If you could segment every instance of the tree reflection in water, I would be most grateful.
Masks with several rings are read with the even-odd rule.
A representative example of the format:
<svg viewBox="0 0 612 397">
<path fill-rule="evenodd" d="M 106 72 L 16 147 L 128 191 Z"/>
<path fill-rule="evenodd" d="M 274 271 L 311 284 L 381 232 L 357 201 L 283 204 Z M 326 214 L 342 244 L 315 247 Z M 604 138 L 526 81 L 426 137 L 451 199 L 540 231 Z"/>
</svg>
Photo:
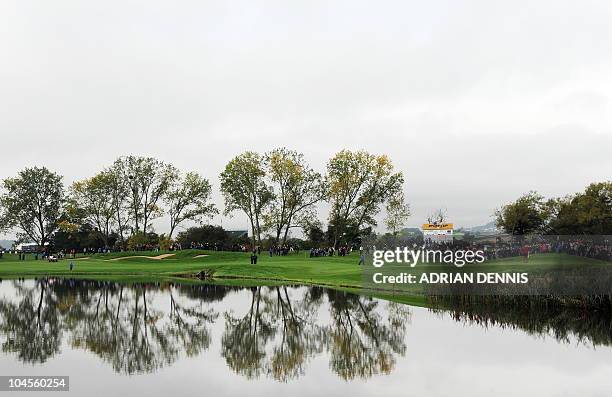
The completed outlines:
<svg viewBox="0 0 612 397">
<path fill-rule="evenodd" d="M 40 364 L 59 354 L 64 340 L 73 348 L 91 351 L 121 374 L 151 373 L 184 357 L 201 355 L 214 342 L 211 329 L 214 323 L 219 322 L 218 333 L 222 357 L 232 371 L 248 378 L 267 377 L 286 382 L 304 375 L 311 358 L 322 355 L 329 356 L 329 370 L 346 380 L 390 373 L 398 357 L 406 354 L 405 335 L 410 316 L 407 306 L 316 287 L 258 287 L 250 289 L 203 284 L 191 285 L 173 283 L 121 284 L 99 281 L 80 281 L 61 279 L 46 279 L 26 282 L 12 281 L 8 296 L 0 295 L 0 345 L 3 351 L 14 355 L 23 363 Z M 499 299 L 476 305 L 450 299 L 439 299 L 432 310 L 437 313 L 450 313 L 452 319 L 483 327 L 508 327 L 539 335 L 549 335 L 562 342 L 579 341 L 595 345 L 612 345 L 612 317 L 609 313 L 597 313 L 538 304 L 538 299 L 529 297 L 523 305 L 510 305 Z M 238 292 L 240 300 L 225 300 L 233 292 Z M 231 309 L 232 303 L 242 302 L 241 310 Z"/>
<path fill-rule="evenodd" d="M 309 360 L 320 354 L 329 354 L 330 369 L 343 379 L 366 378 L 379 373 L 389 373 L 393 368 L 396 356 L 403 355 L 406 349 L 404 342 L 408 316 L 407 307 L 355 295 L 318 288 L 258 287 L 249 289 L 223 287 L 211 285 L 153 284 L 121 284 L 99 281 L 81 281 L 62 279 L 50 279 L 31 282 L 12 282 L 13 296 L 0 298 L 0 336 L 3 351 L 13 353 L 24 363 L 42 363 L 59 353 L 64 338 L 72 348 L 90 351 L 112 366 L 118 374 L 150 373 L 173 363 L 183 356 L 196 356 L 207 350 L 212 342 L 211 325 L 221 318 L 224 326 L 220 339 L 222 356 L 233 371 L 249 378 L 264 376 L 285 382 L 298 378 L 305 373 Z M 244 314 L 235 314 L 223 301 L 232 290 L 249 296 Z"/>
<path fill-rule="evenodd" d="M 389 374 L 395 365 L 395 355 L 399 354 L 404 355 L 406 347 L 404 343 L 405 337 L 405 328 L 409 313 L 406 308 L 389 302 L 390 307 L 385 318 L 375 310 L 379 302 L 358 296 L 329 290 L 328 295 L 333 322 L 327 332 L 331 356 L 330 365 L 333 371 L 346 380 L 352 379 L 356 377 L 366 378 L 379 373 Z"/>
<path fill-rule="evenodd" d="M 561 343 L 578 343 L 595 346 L 612 346 L 612 313 L 608 310 L 592 311 L 577 307 L 564 307 L 550 303 L 549 297 L 529 296 L 517 296 L 479 297 L 469 300 L 453 296 L 430 297 L 430 310 L 442 317 L 448 315 L 454 320 L 472 326 L 503 328 L 520 330 L 530 335 L 541 336 L 549 336 Z"/>
<path fill-rule="evenodd" d="M 366 378 L 379 373 L 390 373 L 395 363 L 395 355 L 405 353 L 404 337 L 409 312 L 406 307 L 391 303 L 386 304 L 391 307 L 382 314 L 376 311 L 379 302 L 369 298 L 346 293 L 327 290 L 327 298 L 332 321 L 328 324 L 318 323 L 318 313 L 323 300 L 323 290 L 317 287 L 309 288 L 301 298 L 291 300 L 286 287 L 265 288 L 259 287 L 252 290 L 252 298 L 250 308 L 242 318 L 226 313 L 226 329 L 222 342 L 222 353 L 230 367 L 236 372 L 250 378 L 259 376 L 263 373 L 281 381 L 287 381 L 303 375 L 306 361 L 325 350 L 330 354 L 330 368 L 343 379 Z"/>
<path fill-rule="evenodd" d="M 250 308 L 244 316 L 236 317 L 231 313 L 225 313 L 225 331 L 222 338 L 222 354 L 230 368 L 236 372 L 250 378 L 259 376 L 263 373 L 279 380 L 285 381 L 296 378 L 304 373 L 304 365 L 309 358 L 322 351 L 324 344 L 324 329 L 317 322 L 316 314 L 320 304 L 320 297 L 313 296 L 312 289 L 308 290 L 301 298 L 292 301 L 286 287 L 259 287 L 250 289 L 252 294 Z M 266 351 L 269 344 L 271 352 Z"/>
<path fill-rule="evenodd" d="M 211 339 L 207 325 L 215 321 L 217 315 L 212 309 L 204 307 L 203 302 L 187 307 L 175 301 L 173 292 L 176 288 L 171 285 L 162 286 L 170 295 L 170 310 L 167 314 L 150 306 L 149 289 L 157 290 L 160 286 L 134 284 L 126 285 L 104 282 L 51 279 L 37 282 L 33 287 L 27 287 L 20 283 L 15 283 L 20 301 L 16 303 L 9 300 L 0 300 L 0 332 L 6 339 L 2 346 L 4 352 L 16 352 L 21 361 L 42 363 L 59 352 L 62 334 L 66 334 L 71 346 L 93 352 L 105 361 L 110 363 L 116 372 L 127 374 L 152 372 L 177 360 L 181 353 L 190 356 L 198 354 L 209 347 Z M 37 294 L 41 295 L 37 303 L 33 300 Z"/>
<path fill-rule="evenodd" d="M 59 317 L 57 313 L 57 301 L 55 296 L 49 292 L 49 287 L 47 281 L 37 281 L 37 288 L 26 288 L 19 284 L 15 285 L 19 299 L 18 303 L 0 300 L 0 333 L 6 337 L 1 349 L 6 352 L 16 353 L 20 361 L 27 363 L 42 363 L 59 352 L 61 341 L 61 333 Z"/>
</svg>

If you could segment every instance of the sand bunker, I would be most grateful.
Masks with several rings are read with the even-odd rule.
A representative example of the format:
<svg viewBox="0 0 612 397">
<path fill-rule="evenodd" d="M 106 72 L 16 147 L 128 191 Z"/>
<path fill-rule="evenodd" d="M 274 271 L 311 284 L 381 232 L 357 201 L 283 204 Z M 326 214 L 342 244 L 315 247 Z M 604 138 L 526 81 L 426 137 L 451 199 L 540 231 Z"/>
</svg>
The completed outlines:
<svg viewBox="0 0 612 397">
<path fill-rule="evenodd" d="M 210 255 L 206 254 L 202 254 L 200 255 L 194 256 L 194 259 L 199 258 L 207 257 Z"/>
<path fill-rule="evenodd" d="M 160 254 L 162 255 L 154 256 L 155 257 L 147 256 L 129 256 L 110 259 L 108 260 L 111 261 L 116 261 L 133 258 L 142 258 L 156 260 L 161 260 L 170 257 L 175 256 L 175 254 Z"/>
</svg>

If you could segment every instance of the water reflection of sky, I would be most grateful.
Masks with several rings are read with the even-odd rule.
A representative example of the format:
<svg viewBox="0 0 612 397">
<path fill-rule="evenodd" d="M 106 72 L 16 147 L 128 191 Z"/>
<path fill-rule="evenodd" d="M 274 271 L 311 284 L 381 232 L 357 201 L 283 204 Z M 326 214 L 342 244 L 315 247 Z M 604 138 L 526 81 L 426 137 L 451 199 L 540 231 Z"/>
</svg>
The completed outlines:
<svg viewBox="0 0 612 397">
<path fill-rule="evenodd" d="M 234 290 L 227 292 L 195 292 L 186 287 L 146 288 L 148 323 L 157 325 L 148 329 L 148 338 L 160 332 L 175 345 L 174 353 L 157 360 L 159 348 L 152 348 L 147 356 L 154 364 L 141 373 L 129 376 L 134 367 L 104 358 L 114 344 L 101 342 L 95 347 L 86 345 L 84 336 L 94 327 L 106 300 L 103 287 L 72 289 L 47 285 L 48 305 L 54 306 L 62 324 L 60 352 L 49 356 L 43 363 L 24 362 L 16 351 L 0 353 L 0 373 L 15 375 L 70 375 L 73 395 L 144 394 L 155 396 L 205 394 L 220 395 L 313 395 L 453 395 L 458 396 L 503 395 L 607 395 L 612 383 L 612 348 L 573 341 L 561 344 L 551 336 L 534 336 L 513 328 L 483 327 L 455 321 L 447 315 L 437 315 L 425 309 L 400 307 L 381 301 L 307 288 L 272 288 Z M 30 290 L 33 309 L 37 309 L 40 301 L 40 286 L 29 280 L 17 286 L 6 280 L 0 284 L 0 301 L 18 308 Z M 124 287 L 124 306 L 138 307 L 137 320 L 144 324 L 142 289 Z M 288 342 L 287 316 L 290 310 L 300 319 L 298 342 Z M 262 322 L 257 332 L 241 323 L 257 305 L 258 297 Z M 1 341 L 6 351 L 7 334 L 13 335 L 3 310 Z M 125 309 L 123 327 L 134 323 L 134 311 Z M 135 352 L 120 351 L 109 356 L 128 358 Z M 119 294 L 115 284 L 110 307 L 117 304 Z M 257 343 L 262 349 L 252 349 L 252 332 L 258 333 Z M 174 322 L 177 315 L 184 317 L 180 326 Z M 186 332 L 195 324 L 196 334 Z"/>
</svg>

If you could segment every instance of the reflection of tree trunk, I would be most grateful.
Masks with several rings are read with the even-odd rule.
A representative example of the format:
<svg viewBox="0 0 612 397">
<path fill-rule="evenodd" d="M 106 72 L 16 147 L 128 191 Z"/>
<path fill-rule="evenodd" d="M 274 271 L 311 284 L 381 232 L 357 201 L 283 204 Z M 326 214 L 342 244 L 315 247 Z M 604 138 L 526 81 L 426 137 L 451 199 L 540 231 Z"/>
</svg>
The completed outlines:
<svg viewBox="0 0 612 397">
<path fill-rule="evenodd" d="M 370 327 L 370 329 L 374 331 L 376 329 L 369 316 L 366 312 L 365 309 L 362 304 L 360 299 L 357 299 L 358 303 L 361 310 L 364 316 Z M 379 342 L 375 332 L 372 332 L 372 336 L 377 346 L 379 346 Z"/>
<path fill-rule="evenodd" d="M 108 302 L 108 288 L 105 288 L 104 292 L 105 294 L 105 305 L 106 313 L 108 316 L 109 311 Z"/>
<path fill-rule="evenodd" d="M 146 292 L 146 288 L 143 289 L 143 293 L 144 311 L 143 324 L 145 331 L 145 337 L 147 337 L 147 311 Z"/>
<path fill-rule="evenodd" d="M 181 314 L 181 310 L 182 310 L 180 306 L 178 306 L 171 292 L 170 294 L 170 316 L 172 319 L 173 317 L 175 322 L 178 327 L 182 327 L 185 323 L 185 322 L 182 318 Z M 145 333 L 147 332 L 145 329 Z"/>
<path fill-rule="evenodd" d="M 102 292 L 101 294 L 100 292 L 99 297 L 96 307 L 96 313 L 94 318 L 97 319 L 99 314 L 99 308 L 102 296 Z"/>
<path fill-rule="evenodd" d="M 118 323 L 118 320 L 119 316 L 120 308 L 122 301 L 123 284 L 120 289 L 120 294 L 117 309 L 115 323 L 115 327 Z"/>
<path fill-rule="evenodd" d="M 276 287 L 277 293 L 277 297 L 279 304 L 280 308 L 282 312 L 284 327 L 286 327 L 287 320 L 285 314 L 285 310 L 288 312 L 291 318 L 292 326 L 296 326 L 298 322 L 294 312 L 291 305 L 290 299 L 289 299 L 286 287 L 283 287 L 285 296 L 286 302 L 281 295 L 279 287 Z"/>
<path fill-rule="evenodd" d="M 296 320 L 295 315 L 291 305 L 290 298 L 289 300 L 287 289 L 286 287 L 283 287 L 286 299 L 289 312 L 295 324 Z"/>
<path fill-rule="evenodd" d="M 251 306 L 249 312 L 249 325 L 251 329 L 253 327 L 252 323 L 253 317 L 253 308 L 255 303 L 255 299 L 256 291 L 252 291 L 252 299 Z"/>
<path fill-rule="evenodd" d="M 280 344 L 281 355 L 284 353 L 285 349 L 285 345 L 287 329 L 287 324 L 284 312 L 284 308 L 283 311 L 283 333 L 282 337 L 281 346 Z"/>
<path fill-rule="evenodd" d="M 172 292 L 170 289 L 170 316 L 171 318 L 174 314 L 175 308 L 175 303 Z"/>
<path fill-rule="evenodd" d="M 280 311 L 282 316 L 283 322 L 283 332 L 285 331 L 286 327 L 286 326 L 285 305 L 284 305 L 280 292 L 279 287 L 276 287 L 277 297 L 277 299 Z"/>
<path fill-rule="evenodd" d="M 350 311 L 349 313 L 348 308 L 345 308 L 345 311 L 346 315 L 350 328 L 350 333 L 352 334 L 354 329 L 351 318 Z"/>
<path fill-rule="evenodd" d="M 283 308 L 282 301 L 278 287 L 275 287 L 277 294 L 277 308 L 276 315 L 278 316 Z"/>
<path fill-rule="evenodd" d="M 137 328 L 138 310 L 138 305 L 140 297 L 138 291 L 136 291 L 136 295 L 134 307 L 134 312 L 132 330 L 132 339 L 136 339 Z"/>
<path fill-rule="evenodd" d="M 347 305 L 342 309 L 338 309 L 338 321 L 342 327 L 345 333 L 347 333 L 350 338 L 355 334 L 360 347 L 365 348 L 364 344 L 360 336 L 359 330 L 354 327 L 351 314 Z M 346 323 L 342 318 L 344 315 L 346 318 Z M 350 329 L 351 330 L 347 329 L 347 322 Z M 366 318 L 367 320 L 367 315 Z M 378 346 L 378 341 L 377 344 Z"/>
<path fill-rule="evenodd" d="M 254 331 L 254 336 L 258 335 L 257 334 L 257 326 L 259 318 L 259 309 L 261 294 L 261 287 L 258 287 L 257 290 L 257 299 L 255 316 Z"/>
<path fill-rule="evenodd" d="M 40 321 L 41 315 L 42 305 L 44 294 L 44 282 L 41 282 L 40 287 L 41 285 L 41 290 L 39 302 L 37 310 L 37 327 L 40 328 Z"/>
</svg>

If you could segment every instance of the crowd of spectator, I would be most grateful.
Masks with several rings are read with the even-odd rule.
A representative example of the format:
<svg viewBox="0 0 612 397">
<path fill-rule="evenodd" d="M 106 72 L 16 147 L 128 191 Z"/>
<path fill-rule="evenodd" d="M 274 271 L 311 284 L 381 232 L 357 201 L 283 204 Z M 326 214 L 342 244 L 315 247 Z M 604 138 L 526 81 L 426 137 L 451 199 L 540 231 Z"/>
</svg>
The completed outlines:
<svg viewBox="0 0 612 397">
<path fill-rule="evenodd" d="M 336 249 L 334 247 L 316 248 L 311 248 L 309 251 L 309 257 L 331 257 L 335 255 L 342 257 L 346 256 L 352 252 L 352 247 L 348 246 L 341 246 Z"/>
<path fill-rule="evenodd" d="M 609 240 L 599 239 L 588 239 L 587 237 L 558 239 L 557 236 L 542 236 L 534 241 L 523 242 L 518 240 L 512 241 L 502 241 L 494 243 L 473 243 L 461 241 L 456 241 L 452 243 L 428 243 L 425 247 L 430 249 L 449 250 L 453 251 L 470 249 L 473 250 L 482 250 L 485 254 L 487 260 L 511 257 L 526 256 L 539 253 L 561 253 L 609 261 L 612 261 L 612 246 Z"/>
<path fill-rule="evenodd" d="M 600 241 L 591 241 L 584 239 L 575 239 L 577 240 L 565 241 L 561 241 L 553 245 L 554 252 L 562 252 L 572 255 L 574 255 L 609 261 L 612 261 L 612 246 L 608 240 Z"/>
<path fill-rule="evenodd" d="M 269 255 L 270 257 L 275 256 L 286 256 L 295 253 L 299 253 L 299 247 L 295 247 L 291 245 L 285 245 L 279 246 L 271 245 L 268 249 Z"/>
</svg>

